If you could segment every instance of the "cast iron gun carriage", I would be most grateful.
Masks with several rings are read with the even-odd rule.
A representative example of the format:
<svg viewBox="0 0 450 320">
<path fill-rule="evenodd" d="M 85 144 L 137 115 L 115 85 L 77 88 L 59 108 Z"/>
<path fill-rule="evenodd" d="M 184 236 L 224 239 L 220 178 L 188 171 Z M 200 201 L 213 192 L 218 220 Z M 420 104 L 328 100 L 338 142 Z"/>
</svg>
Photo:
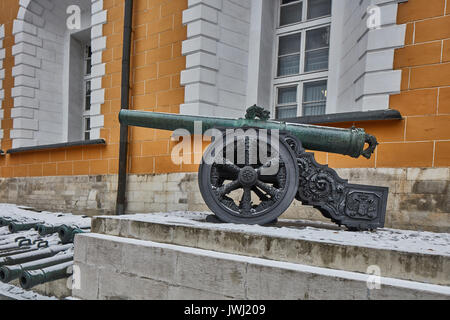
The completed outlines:
<svg viewBox="0 0 450 320">
<path fill-rule="evenodd" d="M 323 215 L 339 225 L 343 225 L 352 230 L 369 230 L 384 227 L 388 188 L 364 185 L 349 184 L 347 180 L 341 179 L 334 170 L 315 161 L 314 154 L 305 150 L 321 151 L 346 155 L 356 158 L 362 156 L 369 159 L 378 144 L 376 138 L 357 128 L 345 129 L 289 123 L 269 120 L 269 112 L 256 106 L 248 109 L 244 119 L 232 119 L 122 110 L 119 115 L 120 122 L 127 125 L 174 131 L 181 129 L 188 135 L 200 134 L 215 137 L 204 153 L 199 169 L 199 188 L 205 203 L 220 220 L 230 223 L 257 224 L 264 225 L 274 221 L 289 208 L 294 199 L 319 210 Z"/>
</svg>

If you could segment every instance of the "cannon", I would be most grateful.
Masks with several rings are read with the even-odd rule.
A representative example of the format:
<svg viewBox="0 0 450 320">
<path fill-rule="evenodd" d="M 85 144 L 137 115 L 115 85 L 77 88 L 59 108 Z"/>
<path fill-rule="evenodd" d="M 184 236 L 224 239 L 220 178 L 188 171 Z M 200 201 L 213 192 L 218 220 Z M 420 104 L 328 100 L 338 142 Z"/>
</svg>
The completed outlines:
<svg viewBox="0 0 450 320">
<path fill-rule="evenodd" d="M 60 226 L 58 224 L 57 226 L 53 225 L 42 224 L 38 224 L 37 226 L 37 230 L 40 236 L 44 236 L 56 233 L 58 232 Z"/>
<path fill-rule="evenodd" d="M 24 270 L 20 277 L 20 284 L 23 289 L 27 290 L 32 288 L 40 284 L 61 279 L 67 278 L 72 275 L 73 270 L 72 269 L 73 265 L 73 261 L 67 262 L 35 270 Z"/>
<path fill-rule="evenodd" d="M 61 225 L 58 229 L 58 235 L 60 239 L 62 244 L 64 244 L 73 243 L 75 235 L 81 233 L 85 233 L 90 231 L 90 225 L 84 225 L 80 226 L 70 225 L 72 226 L 66 225 Z"/>
<path fill-rule="evenodd" d="M 44 268 L 63 263 L 73 260 L 73 253 L 66 253 L 64 254 L 59 254 L 55 256 L 43 259 L 21 264 L 10 266 L 4 266 L 0 267 L 0 280 L 4 283 L 8 283 L 20 277 L 23 272 L 27 270 L 32 270 Z"/>
<path fill-rule="evenodd" d="M 27 231 L 32 229 L 37 230 L 38 226 L 39 225 L 43 223 L 44 222 L 35 221 L 37 222 L 21 222 L 13 221 L 9 223 L 8 228 L 11 233 L 16 233 L 22 231 Z"/>
<path fill-rule="evenodd" d="M 69 250 L 73 248 L 73 244 L 69 244 L 65 245 L 57 245 L 42 249 L 35 250 L 28 252 L 7 256 L 0 258 L 0 266 L 7 266 L 20 264 L 32 261 L 34 260 L 47 258 L 55 255 L 60 252 Z"/>
<path fill-rule="evenodd" d="M 10 223 L 15 222 L 17 222 L 17 220 L 13 218 L 7 217 L 0 217 L 0 227 L 8 227 Z"/>
<path fill-rule="evenodd" d="M 37 225 L 37 230 L 40 236 L 44 236 L 56 233 L 59 235 L 63 243 L 69 243 L 72 236 L 73 241 L 73 236 L 72 234 L 74 230 L 82 229 L 80 230 L 90 229 L 91 225 L 89 221 L 89 223 L 78 223 L 77 225 L 69 224 L 56 224 L 52 225 L 48 224 L 41 224 Z"/>
<path fill-rule="evenodd" d="M 213 137 L 212 142 L 206 150 L 199 166 L 199 188 L 206 205 L 222 222 L 264 225 L 276 221 L 278 217 L 286 211 L 295 199 L 319 210 L 321 214 L 340 226 L 344 225 L 350 230 L 371 230 L 384 227 L 388 188 L 374 186 L 350 184 L 347 180 L 341 179 L 333 169 L 315 162 L 314 154 L 305 150 L 320 151 L 370 159 L 378 144 L 376 138 L 359 128 L 344 129 L 291 123 L 269 120 L 270 113 L 256 105 L 247 110 L 246 118 L 238 119 L 216 118 L 141 111 L 123 110 L 119 113 L 119 121 L 126 125 L 173 131 L 183 135 L 204 135 Z"/>
</svg>

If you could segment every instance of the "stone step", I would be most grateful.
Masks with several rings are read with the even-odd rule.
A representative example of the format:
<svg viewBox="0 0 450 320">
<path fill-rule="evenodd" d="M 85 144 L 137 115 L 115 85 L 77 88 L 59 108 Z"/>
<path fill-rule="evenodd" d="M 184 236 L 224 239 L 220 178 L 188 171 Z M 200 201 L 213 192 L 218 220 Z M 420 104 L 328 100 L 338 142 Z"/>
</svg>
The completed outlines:
<svg viewBox="0 0 450 320">
<path fill-rule="evenodd" d="M 3 300 L 56 300 L 56 298 L 42 295 L 34 291 L 27 291 L 23 289 L 16 285 L 1 283 L 0 281 L 0 301 Z"/>
<path fill-rule="evenodd" d="M 382 277 L 374 279 L 365 274 L 309 266 L 187 247 L 99 234 L 79 234 L 75 241 L 75 262 L 74 269 L 78 275 L 73 292 L 74 297 L 82 299 L 186 299 L 190 300 L 237 299 L 263 300 L 268 299 L 433 299 L 450 299 L 450 287 Z M 378 283 L 379 287 L 368 287 L 367 280 L 376 280 L 370 283 Z"/>
<path fill-rule="evenodd" d="M 382 276 L 440 285 L 450 285 L 450 234 L 446 234 L 388 229 L 381 229 L 374 232 L 349 232 L 328 224 L 314 224 L 304 221 L 293 221 L 281 220 L 275 225 L 269 227 L 211 223 L 212 216 L 204 213 L 172 213 L 170 214 L 152 214 L 115 217 L 97 217 L 93 219 L 92 231 L 96 233 L 184 246 L 220 252 L 306 265 L 361 273 L 365 274 L 374 268 L 380 271 Z"/>
</svg>

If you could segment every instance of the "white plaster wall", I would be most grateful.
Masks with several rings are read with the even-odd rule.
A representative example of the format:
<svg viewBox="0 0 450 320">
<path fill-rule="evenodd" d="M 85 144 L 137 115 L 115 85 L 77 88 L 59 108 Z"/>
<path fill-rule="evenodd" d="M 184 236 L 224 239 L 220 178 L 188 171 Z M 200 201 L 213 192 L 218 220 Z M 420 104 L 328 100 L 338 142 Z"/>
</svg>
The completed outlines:
<svg viewBox="0 0 450 320">
<path fill-rule="evenodd" d="M 92 27 L 92 45 L 94 49 L 93 64 L 93 74 L 95 78 L 92 99 L 93 106 L 91 111 L 93 127 L 91 136 L 94 140 L 100 136 L 100 129 L 103 125 L 103 118 L 100 114 L 100 105 L 104 100 L 104 91 L 101 87 L 101 78 L 104 74 L 104 66 L 101 62 L 101 51 L 106 48 L 106 40 L 102 35 L 102 26 L 106 21 L 106 11 L 103 11 L 103 0 L 80 0 L 75 3 L 71 0 L 20 0 L 20 6 L 17 18 L 14 22 L 13 33 L 15 37 L 15 43 L 13 50 L 15 65 L 13 69 L 14 85 L 12 96 L 14 100 L 14 106 L 12 110 L 13 128 L 10 135 L 13 142 L 13 148 L 48 144 L 68 141 L 70 63 L 68 59 L 70 51 L 70 34 L 79 30 L 70 31 L 66 26 L 66 22 L 69 15 L 66 11 L 68 6 L 75 4 L 81 7 L 81 30 Z"/>
<path fill-rule="evenodd" d="M 70 38 L 70 50 L 72 53 L 69 63 L 69 89 L 68 96 L 67 131 L 68 141 L 78 141 L 83 139 L 83 124 L 81 120 L 83 117 L 83 108 L 79 107 L 83 105 L 83 95 L 78 93 L 83 92 L 83 81 L 73 81 L 76 80 L 82 79 L 83 75 L 83 58 L 82 54 L 84 50 L 81 42 L 74 38 Z"/>
<path fill-rule="evenodd" d="M 106 72 L 105 63 L 102 62 L 102 53 L 106 48 L 106 36 L 103 36 L 103 26 L 107 21 L 107 10 L 103 10 L 103 0 L 92 0 L 91 13 L 91 35 L 92 57 L 92 70 L 91 77 L 92 75 L 91 88 L 92 91 L 91 96 L 91 108 L 90 112 L 91 120 L 91 126 L 90 139 L 100 139 L 100 132 L 104 125 L 104 117 L 101 113 L 101 106 L 104 102 L 105 96 L 105 89 L 102 88 L 102 78 Z"/>
<path fill-rule="evenodd" d="M 398 2 L 390 0 L 342 0 L 333 2 L 330 57 L 330 64 L 327 113 L 389 109 L 389 95 L 400 92 L 401 76 L 401 70 L 393 70 L 394 49 L 404 45 L 406 25 L 396 25 Z M 367 8 L 371 5 L 379 5 L 381 22 L 379 28 L 373 29 L 367 29 Z"/>
<path fill-rule="evenodd" d="M 189 0 L 189 7 L 183 14 L 183 21 L 188 27 L 188 39 L 183 42 L 183 54 L 187 56 L 186 70 L 182 72 L 181 81 L 186 88 L 185 102 L 180 109 L 180 113 L 226 117 L 241 117 L 246 107 L 256 104 L 272 110 L 273 98 L 274 58 L 275 22 L 278 0 Z M 328 88 L 327 113 L 389 109 L 389 95 L 400 91 L 401 71 L 393 70 L 394 49 L 403 46 L 406 26 L 396 24 L 397 8 L 398 4 L 396 0 L 334 0 L 332 7 L 332 18 Z M 369 30 L 366 23 L 368 17 L 366 11 L 370 5 L 378 5 L 381 11 L 381 23 L 379 29 Z"/>
<path fill-rule="evenodd" d="M 274 45 L 276 18 L 275 16 L 277 1 L 270 1 L 252 0 L 249 53 L 249 61 L 247 91 L 247 101 L 246 106 L 251 106 L 255 104 L 268 110 L 272 110 L 271 99 L 273 88 L 272 84 L 273 78 Z"/>
<path fill-rule="evenodd" d="M 242 117 L 245 113 L 247 101 L 247 84 L 249 53 L 251 6 L 251 0 L 188 0 L 188 9 L 183 12 L 183 23 L 187 24 L 187 39 L 183 43 L 182 53 L 187 56 L 186 69 L 181 75 L 181 82 L 185 87 L 185 104 L 180 106 L 180 113 L 185 114 L 192 114 L 222 117 Z"/>
</svg>

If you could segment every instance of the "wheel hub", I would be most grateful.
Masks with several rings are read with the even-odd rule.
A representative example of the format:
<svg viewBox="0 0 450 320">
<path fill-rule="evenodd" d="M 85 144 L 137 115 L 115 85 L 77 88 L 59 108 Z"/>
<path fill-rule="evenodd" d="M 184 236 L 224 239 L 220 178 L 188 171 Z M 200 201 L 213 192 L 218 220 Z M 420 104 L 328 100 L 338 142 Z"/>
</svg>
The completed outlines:
<svg viewBox="0 0 450 320">
<path fill-rule="evenodd" d="M 258 175 L 256 171 L 253 167 L 248 166 L 241 169 L 241 170 L 239 174 L 239 181 L 243 187 L 251 187 L 255 185 L 257 181 L 258 177 Z"/>
</svg>

